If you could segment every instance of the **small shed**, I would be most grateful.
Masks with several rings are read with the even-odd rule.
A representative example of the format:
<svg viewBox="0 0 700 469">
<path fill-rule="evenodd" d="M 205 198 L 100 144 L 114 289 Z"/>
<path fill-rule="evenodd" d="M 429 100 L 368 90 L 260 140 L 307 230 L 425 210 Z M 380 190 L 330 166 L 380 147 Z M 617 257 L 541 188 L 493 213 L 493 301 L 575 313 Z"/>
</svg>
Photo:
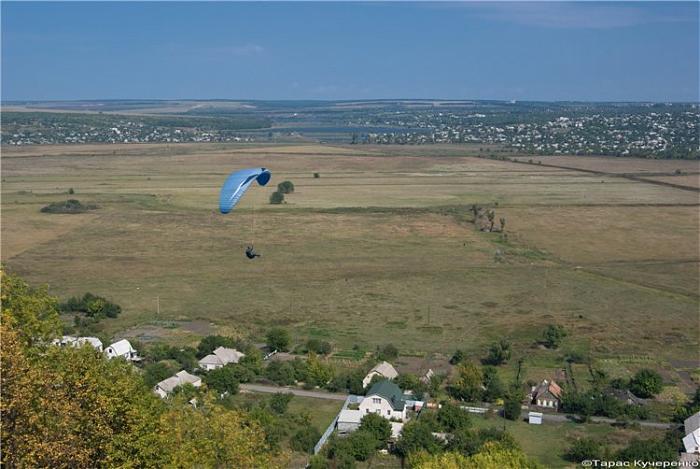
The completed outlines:
<svg viewBox="0 0 700 469">
<path fill-rule="evenodd" d="M 542 424 L 543 413 L 530 411 L 528 414 L 528 423 L 538 425 Z"/>
<path fill-rule="evenodd" d="M 337 420 L 337 429 L 339 434 L 347 434 L 353 432 L 359 428 L 361 421 L 363 416 L 360 410 L 343 409 L 339 414 Z"/>
</svg>

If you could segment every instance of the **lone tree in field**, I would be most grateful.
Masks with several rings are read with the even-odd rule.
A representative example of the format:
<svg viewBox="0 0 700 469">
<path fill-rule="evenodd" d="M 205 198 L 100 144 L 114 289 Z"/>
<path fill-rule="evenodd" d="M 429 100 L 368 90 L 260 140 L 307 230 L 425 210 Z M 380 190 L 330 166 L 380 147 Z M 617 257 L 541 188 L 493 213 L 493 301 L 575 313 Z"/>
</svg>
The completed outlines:
<svg viewBox="0 0 700 469">
<path fill-rule="evenodd" d="M 314 178 L 320 178 L 320 173 L 316 172 L 314 172 L 313 175 Z"/>
<path fill-rule="evenodd" d="M 285 194 L 293 193 L 295 188 L 294 189 L 294 184 L 290 181 L 286 180 L 278 184 L 278 192 Z"/>
<path fill-rule="evenodd" d="M 505 339 L 501 339 L 501 340 L 491 345 L 489 349 L 489 353 L 485 361 L 487 364 L 496 365 L 500 365 L 506 363 L 511 357 L 511 345 L 509 341 Z"/>
<path fill-rule="evenodd" d="M 271 194 L 270 199 L 270 204 L 282 204 L 284 201 L 284 194 L 280 192 L 276 191 Z"/>
<path fill-rule="evenodd" d="M 562 326 L 558 325 L 552 325 L 548 325 L 543 334 L 543 343 L 547 348 L 554 349 L 558 348 L 562 341 L 564 337 L 568 335 L 566 331 Z"/>
<path fill-rule="evenodd" d="M 505 232 L 506 220 L 506 218 L 505 217 L 501 217 L 500 220 L 500 230 L 501 232 Z"/>
</svg>

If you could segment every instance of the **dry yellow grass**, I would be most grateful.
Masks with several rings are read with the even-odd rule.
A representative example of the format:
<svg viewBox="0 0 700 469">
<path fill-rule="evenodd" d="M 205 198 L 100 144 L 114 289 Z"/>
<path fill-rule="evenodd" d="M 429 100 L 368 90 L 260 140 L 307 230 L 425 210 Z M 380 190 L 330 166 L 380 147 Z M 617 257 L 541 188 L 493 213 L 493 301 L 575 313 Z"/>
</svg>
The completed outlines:
<svg viewBox="0 0 700 469">
<path fill-rule="evenodd" d="M 90 291 L 110 297 L 125 307 L 121 318 L 104 322 L 109 333 L 151 329 L 166 332 L 157 321 L 198 319 L 213 324 L 211 330 L 242 335 L 261 334 L 272 325 L 287 325 L 299 338 L 311 335 L 328 338 L 342 348 L 394 342 L 404 351 L 450 353 L 457 345 L 480 354 L 495 337 L 511 336 L 518 351 L 527 353 L 547 323 L 562 323 L 572 332 L 565 347 L 594 351 L 601 356 L 650 353 L 659 358 L 676 356 L 698 342 L 697 330 L 682 326 L 697 317 L 697 297 L 697 206 L 697 194 L 667 187 L 567 170 L 467 157 L 463 148 L 427 147 L 249 147 L 230 145 L 95 145 L 3 149 L 2 222 L 3 262 L 35 283 L 50 283 L 52 291 L 64 296 Z M 273 169 L 272 187 L 253 187 L 238 209 L 227 217 L 217 214 L 219 184 L 235 168 L 260 165 Z M 511 243 L 501 243 L 497 234 L 477 233 L 468 222 L 471 203 L 494 206 L 498 218 L 505 215 Z M 43 204 L 66 199 L 70 186 L 80 201 L 101 205 L 95 213 L 67 217 L 38 213 Z M 269 206 L 266 201 L 277 183 L 289 178 L 297 187 L 284 206 Z M 251 241 L 251 205 L 256 204 L 256 243 L 264 257 L 251 264 L 242 255 L 242 247 Z M 169 339 L 183 343 L 194 339 L 196 332 L 175 331 Z M 155 317 L 155 296 L 161 297 L 161 317 Z M 502 251 L 504 262 L 495 262 L 496 250 Z M 630 338 L 630 324 L 635 323 L 635 338 Z"/>
</svg>

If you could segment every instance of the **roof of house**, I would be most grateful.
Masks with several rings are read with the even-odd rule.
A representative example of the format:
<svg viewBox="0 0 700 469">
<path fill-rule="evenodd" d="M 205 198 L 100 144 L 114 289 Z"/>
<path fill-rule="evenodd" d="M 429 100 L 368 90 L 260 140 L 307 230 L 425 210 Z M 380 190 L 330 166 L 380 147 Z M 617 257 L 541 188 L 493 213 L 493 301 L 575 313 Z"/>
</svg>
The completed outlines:
<svg viewBox="0 0 700 469">
<path fill-rule="evenodd" d="M 81 345 L 85 343 L 88 343 L 94 347 L 100 347 L 100 349 L 103 345 L 102 341 L 98 338 L 96 337 L 78 337 L 76 340 L 77 343 Z"/>
<path fill-rule="evenodd" d="M 129 341 L 125 339 L 123 339 L 114 343 L 109 346 L 114 352 L 115 354 L 119 355 L 123 355 L 129 353 L 135 352 Z"/>
<path fill-rule="evenodd" d="M 219 357 L 213 354 L 209 354 L 201 359 L 198 362 L 200 366 L 209 365 L 223 365 Z"/>
<path fill-rule="evenodd" d="M 161 389 L 167 393 L 171 392 L 178 386 L 189 383 L 194 384 L 201 380 L 200 378 L 196 376 L 191 374 L 184 370 L 182 370 L 171 377 L 159 382 L 156 386 Z"/>
<path fill-rule="evenodd" d="M 219 347 L 213 351 L 213 353 L 206 356 L 199 361 L 200 366 L 209 365 L 225 365 L 229 363 L 238 363 L 245 354 L 237 350 L 223 347 Z"/>
<path fill-rule="evenodd" d="M 375 383 L 370 389 L 367 394 L 368 397 L 374 395 L 376 395 L 385 399 L 389 402 L 393 409 L 399 411 L 403 410 L 405 403 L 401 389 L 394 383 L 388 380 L 382 380 Z"/>
<path fill-rule="evenodd" d="M 344 409 L 339 413 L 338 420 L 339 423 L 360 423 L 363 416 L 360 410 Z"/>
<path fill-rule="evenodd" d="M 560 387 L 554 382 L 550 382 L 546 379 L 532 391 L 533 398 L 536 398 L 543 393 L 548 392 L 558 399 L 562 398 L 561 397 L 562 391 Z"/>
<path fill-rule="evenodd" d="M 394 367 L 390 363 L 383 361 L 372 368 L 368 374 L 368 375 L 374 372 L 380 374 L 386 378 L 391 379 L 398 377 L 398 373 Z"/>
<path fill-rule="evenodd" d="M 685 433 L 688 434 L 699 428 L 700 428 L 700 411 L 685 419 L 684 424 Z"/>
<path fill-rule="evenodd" d="M 242 353 L 237 350 L 223 347 L 219 347 L 213 351 L 213 354 L 217 356 L 221 360 L 223 364 L 232 363 L 238 363 L 241 358 L 246 355 Z"/>
</svg>

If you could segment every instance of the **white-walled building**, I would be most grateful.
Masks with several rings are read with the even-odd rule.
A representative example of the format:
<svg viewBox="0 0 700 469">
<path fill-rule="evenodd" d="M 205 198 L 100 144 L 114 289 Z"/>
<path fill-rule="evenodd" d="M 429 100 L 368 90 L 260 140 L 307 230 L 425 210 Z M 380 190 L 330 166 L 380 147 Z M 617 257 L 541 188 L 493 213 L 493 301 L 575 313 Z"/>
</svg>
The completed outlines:
<svg viewBox="0 0 700 469">
<path fill-rule="evenodd" d="M 362 415 L 371 413 L 375 413 L 380 415 L 387 419 L 396 419 L 402 421 L 406 420 L 406 404 L 401 389 L 394 383 L 388 380 L 383 380 L 374 384 L 367 393 L 365 397 L 359 405 L 359 409 Z"/>
<path fill-rule="evenodd" d="M 700 412 L 699 412 L 685 419 L 684 424 L 685 436 L 683 439 L 683 443 L 686 453 L 693 454 L 700 454 Z"/>
<path fill-rule="evenodd" d="M 201 378 L 191 374 L 184 370 L 182 370 L 173 376 L 158 383 L 154 388 L 154 392 L 164 399 L 169 394 L 177 387 L 186 384 L 191 384 L 196 388 L 200 387 L 202 383 Z"/>
<path fill-rule="evenodd" d="M 103 352 L 103 344 L 99 338 L 95 337 L 85 337 L 65 336 L 60 339 L 55 339 L 51 342 L 55 345 L 64 346 L 80 347 L 87 343 L 99 352 Z"/>
<path fill-rule="evenodd" d="M 238 350 L 223 347 L 219 347 L 214 350 L 212 354 L 207 355 L 198 362 L 200 368 L 207 371 L 220 368 L 230 363 L 237 363 L 246 355 Z"/>
<path fill-rule="evenodd" d="M 104 353 L 108 359 L 116 358 L 120 357 L 125 359 L 128 361 L 134 361 L 139 360 L 136 350 L 132 347 L 129 341 L 125 339 L 122 339 L 112 344 L 105 349 Z"/>
<path fill-rule="evenodd" d="M 371 382 L 374 376 L 379 376 L 390 380 L 398 377 L 398 373 L 392 365 L 385 361 L 383 361 L 371 369 L 367 374 L 363 380 L 363 387 L 366 388 Z"/>
</svg>

